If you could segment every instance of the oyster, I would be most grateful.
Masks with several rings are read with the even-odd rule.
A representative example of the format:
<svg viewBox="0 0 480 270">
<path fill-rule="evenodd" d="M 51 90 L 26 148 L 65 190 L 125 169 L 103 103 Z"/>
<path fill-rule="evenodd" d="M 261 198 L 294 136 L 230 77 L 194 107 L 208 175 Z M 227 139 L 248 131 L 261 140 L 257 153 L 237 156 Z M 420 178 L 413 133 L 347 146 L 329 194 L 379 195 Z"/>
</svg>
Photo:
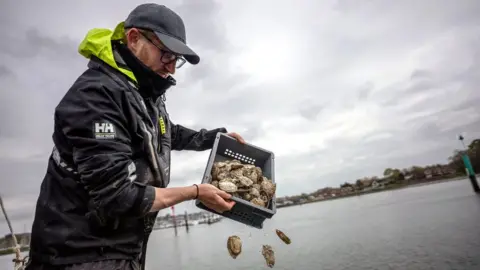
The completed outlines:
<svg viewBox="0 0 480 270">
<path fill-rule="evenodd" d="M 273 267 L 275 263 L 275 259 L 274 252 L 271 246 L 269 245 L 262 245 L 262 254 L 265 259 L 266 263 L 268 267 L 273 268 Z"/>
<path fill-rule="evenodd" d="M 249 186 L 253 185 L 253 181 L 249 178 L 244 176 L 239 176 L 241 177 L 238 177 L 239 186 L 240 185 L 243 187 L 251 187 Z"/>
<path fill-rule="evenodd" d="M 212 181 L 211 184 L 226 192 L 230 193 L 234 196 L 253 203 L 256 205 L 263 207 L 268 207 L 276 191 L 276 185 L 272 181 L 262 174 L 263 172 L 261 168 L 252 164 L 243 164 L 240 160 L 233 159 L 233 160 L 214 162 L 211 172 Z"/>
<path fill-rule="evenodd" d="M 249 164 L 245 164 L 244 167 L 247 171 L 255 168 L 255 165 Z"/>
<path fill-rule="evenodd" d="M 276 233 L 281 240 L 285 243 L 287 244 L 291 244 L 291 242 L 290 238 L 281 231 L 277 229 L 276 228 Z"/>
<path fill-rule="evenodd" d="M 260 197 L 260 193 L 259 190 L 254 187 L 253 186 L 250 190 L 250 195 L 253 197 Z"/>
<path fill-rule="evenodd" d="M 244 169 L 243 171 L 240 167 L 240 169 L 235 169 L 230 172 L 230 176 L 235 178 L 244 177 L 243 175 L 244 171 Z"/>
<path fill-rule="evenodd" d="M 253 198 L 250 202 L 253 204 L 263 207 L 265 207 L 266 202 L 260 198 Z"/>
<path fill-rule="evenodd" d="M 231 167 L 230 165 L 231 170 L 235 170 L 243 168 L 243 166 L 240 162 L 239 160 L 238 163 L 231 163 Z"/>
<path fill-rule="evenodd" d="M 258 176 L 256 170 L 252 169 L 252 170 L 245 173 L 246 174 L 245 176 L 249 178 L 253 182 L 257 182 L 259 177 Z"/>
<path fill-rule="evenodd" d="M 266 195 L 270 198 L 272 198 L 276 191 L 276 184 L 275 184 L 271 181 L 265 177 L 263 177 L 261 184 L 260 182 L 261 190 L 261 191 L 265 192 Z"/>
<path fill-rule="evenodd" d="M 235 193 L 237 190 L 237 186 L 232 182 L 227 180 L 223 180 L 218 183 L 219 189 L 220 189 L 226 192 L 231 193 Z"/>
<path fill-rule="evenodd" d="M 227 241 L 227 248 L 230 255 L 233 259 L 237 259 L 235 258 L 241 253 L 242 249 L 242 242 L 239 236 L 233 235 L 234 236 L 230 236 Z"/>
<path fill-rule="evenodd" d="M 255 172 L 256 170 L 257 176 L 258 176 L 257 181 L 260 181 L 262 177 L 262 175 L 263 173 L 261 168 L 259 167 L 255 167 Z"/>
<path fill-rule="evenodd" d="M 213 177 L 212 175 L 212 179 L 221 180 L 222 180 L 228 177 L 229 173 L 226 171 L 220 171 L 217 176 L 218 177 L 214 178 Z"/>
</svg>

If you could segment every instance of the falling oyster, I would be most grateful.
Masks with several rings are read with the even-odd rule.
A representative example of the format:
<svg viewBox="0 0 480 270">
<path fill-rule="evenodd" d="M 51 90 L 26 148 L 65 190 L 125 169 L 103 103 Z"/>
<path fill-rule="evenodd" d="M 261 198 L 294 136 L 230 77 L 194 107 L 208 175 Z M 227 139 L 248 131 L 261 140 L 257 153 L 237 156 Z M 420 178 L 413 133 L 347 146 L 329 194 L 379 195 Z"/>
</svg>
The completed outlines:
<svg viewBox="0 0 480 270">
<path fill-rule="evenodd" d="M 237 259 L 235 258 L 241 253 L 242 249 L 242 242 L 239 236 L 233 235 L 234 236 L 230 236 L 227 241 L 227 248 L 230 255 L 233 259 Z"/>
<path fill-rule="evenodd" d="M 271 246 L 269 245 L 262 245 L 262 254 L 265 259 L 266 263 L 268 267 L 273 268 L 273 267 L 275 263 L 275 259 L 274 252 Z"/>
<path fill-rule="evenodd" d="M 284 243 L 288 244 L 292 243 L 291 242 L 290 238 L 281 231 L 277 229 L 276 228 L 276 233 L 278 236 Z"/>
</svg>

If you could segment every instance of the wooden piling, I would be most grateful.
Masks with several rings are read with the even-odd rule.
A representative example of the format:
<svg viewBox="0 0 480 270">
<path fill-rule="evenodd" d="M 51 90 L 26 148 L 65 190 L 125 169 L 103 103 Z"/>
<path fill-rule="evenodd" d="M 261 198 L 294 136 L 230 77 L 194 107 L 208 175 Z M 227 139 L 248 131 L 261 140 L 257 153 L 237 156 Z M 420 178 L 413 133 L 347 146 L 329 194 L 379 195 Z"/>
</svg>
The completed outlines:
<svg viewBox="0 0 480 270">
<path fill-rule="evenodd" d="M 176 237 L 178 233 L 177 230 L 176 218 L 175 215 L 174 206 L 171 206 L 172 212 L 172 218 L 175 234 Z"/>
<path fill-rule="evenodd" d="M 189 230 L 188 217 L 187 211 L 185 211 L 185 217 L 184 215 L 185 223 L 186 231 L 188 234 Z"/>
</svg>

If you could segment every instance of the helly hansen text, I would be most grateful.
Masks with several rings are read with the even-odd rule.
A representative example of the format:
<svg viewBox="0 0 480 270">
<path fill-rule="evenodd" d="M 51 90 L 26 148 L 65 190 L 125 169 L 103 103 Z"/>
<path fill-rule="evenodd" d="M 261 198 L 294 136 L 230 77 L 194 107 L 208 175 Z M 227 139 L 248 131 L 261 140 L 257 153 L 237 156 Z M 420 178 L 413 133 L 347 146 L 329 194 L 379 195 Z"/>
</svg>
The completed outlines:
<svg viewBox="0 0 480 270">
<path fill-rule="evenodd" d="M 98 139 L 111 139 L 115 138 L 116 133 L 114 127 L 112 123 L 104 122 L 96 122 L 94 123 L 94 127 L 95 137 Z"/>
</svg>

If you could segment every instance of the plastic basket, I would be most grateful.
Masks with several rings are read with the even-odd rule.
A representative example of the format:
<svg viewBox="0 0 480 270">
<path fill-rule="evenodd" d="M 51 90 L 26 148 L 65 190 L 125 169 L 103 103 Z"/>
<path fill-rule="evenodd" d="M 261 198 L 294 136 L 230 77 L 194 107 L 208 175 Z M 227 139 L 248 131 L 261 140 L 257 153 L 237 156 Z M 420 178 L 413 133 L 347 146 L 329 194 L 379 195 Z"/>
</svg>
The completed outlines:
<svg viewBox="0 0 480 270">
<path fill-rule="evenodd" d="M 274 164 L 274 153 L 247 143 L 241 144 L 235 139 L 223 133 L 218 133 L 211 151 L 207 165 L 203 176 L 202 183 L 212 183 L 211 172 L 214 162 L 236 159 L 245 164 L 252 164 L 261 168 L 264 176 L 270 179 L 275 183 Z M 236 203 L 231 210 L 220 213 L 210 209 L 204 205 L 197 199 L 196 206 L 202 209 L 225 217 L 236 221 L 259 229 L 263 228 L 264 219 L 273 217 L 276 213 L 276 195 L 267 203 L 267 208 L 258 206 L 238 197 L 232 196 L 232 198 Z"/>
</svg>

